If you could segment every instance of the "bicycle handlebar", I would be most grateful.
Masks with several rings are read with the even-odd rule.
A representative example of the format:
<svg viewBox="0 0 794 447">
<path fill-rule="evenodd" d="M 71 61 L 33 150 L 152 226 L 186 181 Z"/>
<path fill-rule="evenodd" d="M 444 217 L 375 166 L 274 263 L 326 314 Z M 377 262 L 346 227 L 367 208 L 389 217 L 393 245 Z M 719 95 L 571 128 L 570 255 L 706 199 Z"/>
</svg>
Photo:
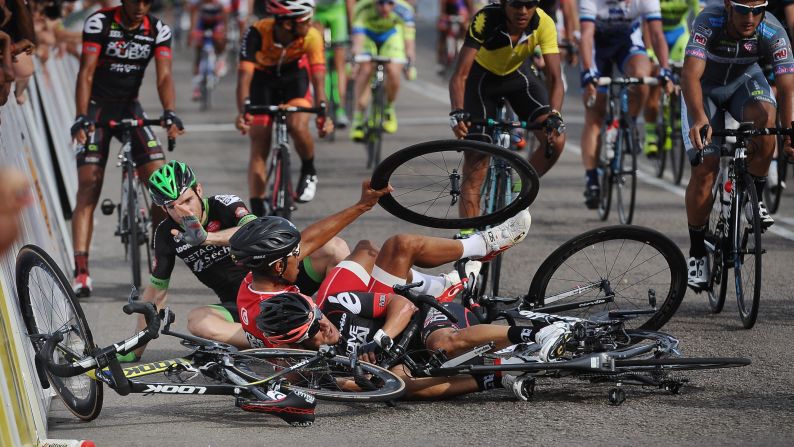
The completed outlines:
<svg viewBox="0 0 794 447">
<path fill-rule="evenodd" d="M 599 77 L 595 83 L 598 86 L 621 85 L 637 85 L 641 84 L 653 86 L 660 84 L 660 79 L 656 77 L 617 77 L 613 78 L 609 77 Z"/>
<path fill-rule="evenodd" d="M 794 123 L 793 121 L 790 128 L 777 127 L 767 128 L 756 128 L 752 122 L 740 123 L 739 128 L 735 129 L 725 129 L 712 132 L 712 137 L 735 137 L 740 140 L 760 136 L 785 135 L 794 137 Z M 703 162 L 703 150 L 697 150 L 694 159 L 689 160 L 692 167 L 697 166 Z M 706 145 L 706 139 L 709 125 L 705 125 L 700 130 L 700 137 L 703 144 Z"/>
<path fill-rule="evenodd" d="M 326 109 L 322 107 L 310 107 L 310 108 L 298 106 L 276 105 L 245 105 L 245 113 L 253 115 L 275 115 L 281 113 L 289 114 L 294 113 L 312 113 L 325 116 L 326 112 Z"/>
<path fill-rule="evenodd" d="M 421 294 L 412 290 L 414 288 L 422 285 L 423 281 L 416 282 L 402 285 L 397 284 L 392 287 L 395 293 L 404 297 L 413 303 L 418 306 L 425 304 L 437 310 L 446 316 L 453 323 L 458 323 L 458 319 L 447 309 L 440 304 L 432 295 Z"/>
<path fill-rule="evenodd" d="M 488 118 L 483 120 L 467 120 L 471 125 L 475 125 L 503 129 L 517 129 L 517 128 L 529 130 L 536 130 L 545 128 L 545 123 L 541 123 L 522 121 L 511 121 L 497 120 Z"/>
<path fill-rule="evenodd" d="M 126 118 L 128 119 L 117 120 L 112 120 L 105 122 L 95 122 L 93 126 L 112 130 L 127 131 L 136 128 L 148 126 L 156 126 L 165 127 L 160 119 L 142 119 Z M 174 138 L 168 138 L 168 150 L 169 152 L 174 150 L 176 142 Z"/>
<path fill-rule="evenodd" d="M 360 63 L 373 62 L 382 64 L 395 63 L 404 64 L 408 62 L 406 58 L 394 58 L 386 57 L 378 55 L 362 54 L 358 54 L 353 57 L 353 63 Z"/>
</svg>

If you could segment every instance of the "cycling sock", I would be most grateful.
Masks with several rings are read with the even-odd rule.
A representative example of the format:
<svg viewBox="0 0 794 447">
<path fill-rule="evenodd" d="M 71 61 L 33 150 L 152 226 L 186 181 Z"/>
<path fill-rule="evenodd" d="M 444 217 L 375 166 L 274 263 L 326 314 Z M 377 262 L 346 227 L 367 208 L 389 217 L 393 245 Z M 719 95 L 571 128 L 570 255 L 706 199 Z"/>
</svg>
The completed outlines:
<svg viewBox="0 0 794 447">
<path fill-rule="evenodd" d="M 708 225 L 699 226 L 695 226 L 689 225 L 690 245 L 689 255 L 692 257 L 701 258 L 706 256 L 707 252 L 705 246 L 705 235 Z"/>
<path fill-rule="evenodd" d="M 89 274 L 88 265 L 88 252 L 74 252 L 75 276 L 82 274 Z"/>
<path fill-rule="evenodd" d="M 445 291 L 446 282 L 444 276 L 438 275 L 430 275 L 411 269 L 412 278 L 411 282 L 423 281 L 423 285 L 415 290 L 421 293 L 430 295 L 437 297 Z"/>
<path fill-rule="evenodd" d="M 406 278 L 400 278 L 383 270 L 376 265 L 371 272 L 371 278 L 368 287 L 368 292 L 383 293 L 393 293 L 393 286 L 396 284 L 406 284 Z"/>
<path fill-rule="evenodd" d="M 251 213 L 259 217 L 265 216 L 265 198 L 250 198 Z"/>
<path fill-rule="evenodd" d="M 477 387 L 480 391 L 484 391 L 491 390 L 495 388 L 502 388 L 502 381 L 498 380 L 497 373 L 491 373 L 487 374 L 471 374 L 477 382 Z"/>
<path fill-rule="evenodd" d="M 590 169 L 585 171 L 587 184 L 588 186 L 593 185 L 597 185 L 598 183 L 598 170 L 596 169 Z"/>
<path fill-rule="evenodd" d="M 463 246 L 463 252 L 460 258 L 481 258 L 487 254 L 487 249 L 486 242 L 483 235 L 480 233 L 476 233 L 470 237 L 458 240 Z"/>
<path fill-rule="evenodd" d="M 758 200 L 763 202 L 763 192 L 767 182 L 767 176 L 757 177 L 753 176 L 754 181 Z"/>
<path fill-rule="evenodd" d="M 301 160 L 301 175 L 316 175 L 316 170 L 314 164 L 314 159 L 313 157 L 309 159 Z"/>
<path fill-rule="evenodd" d="M 535 342 L 535 332 L 532 327 L 514 326 L 510 326 L 507 332 L 507 336 L 510 342 L 514 344 Z"/>
</svg>

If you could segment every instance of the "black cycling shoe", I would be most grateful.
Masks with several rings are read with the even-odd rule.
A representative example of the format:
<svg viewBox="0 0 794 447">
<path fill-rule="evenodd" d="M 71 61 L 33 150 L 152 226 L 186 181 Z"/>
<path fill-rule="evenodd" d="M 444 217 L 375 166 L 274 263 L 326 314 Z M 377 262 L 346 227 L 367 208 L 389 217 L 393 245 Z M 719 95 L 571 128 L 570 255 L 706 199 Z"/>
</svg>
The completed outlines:
<svg viewBox="0 0 794 447">
<path fill-rule="evenodd" d="M 313 424 L 315 417 L 316 398 L 308 394 L 301 391 L 291 391 L 286 394 L 276 391 L 270 390 L 267 394 L 274 399 L 267 401 L 237 397 L 235 404 L 244 411 L 266 413 L 276 416 L 293 426 L 309 426 Z"/>
<path fill-rule="evenodd" d="M 599 204 L 600 198 L 600 187 L 596 184 L 592 185 L 588 185 L 584 193 L 585 200 L 585 204 L 588 209 L 597 209 Z"/>
</svg>

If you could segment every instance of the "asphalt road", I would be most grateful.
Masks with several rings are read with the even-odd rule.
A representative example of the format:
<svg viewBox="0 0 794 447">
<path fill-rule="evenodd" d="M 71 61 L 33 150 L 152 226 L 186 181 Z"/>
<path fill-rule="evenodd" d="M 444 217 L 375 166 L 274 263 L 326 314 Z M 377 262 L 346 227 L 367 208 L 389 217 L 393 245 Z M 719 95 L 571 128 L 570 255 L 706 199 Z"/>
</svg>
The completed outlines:
<svg viewBox="0 0 794 447">
<path fill-rule="evenodd" d="M 93 439 L 101 446 L 142 445 L 470 445 L 672 445 L 790 445 L 794 430 L 794 355 L 787 342 L 794 337 L 792 291 L 789 281 L 794 249 L 794 194 L 787 192 L 773 231 L 765 233 L 764 286 L 759 322 L 753 330 L 742 330 L 731 291 L 723 314 L 711 315 L 704 296 L 690 293 L 665 329 L 681 339 L 684 353 L 690 356 L 744 356 L 752 359 L 753 365 L 735 370 L 690 374 L 691 384 L 675 397 L 652 389 L 628 388 L 628 399 L 620 408 L 607 405 L 607 387 L 566 380 L 539 381 L 534 399 L 528 403 L 514 401 L 506 391 L 482 393 L 442 402 L 405 402 L 397 406 L 320 403 L 316 422 L 312 428 L 291 428 L 275 418 L 239 411 L 227 397 L 119 396 L 107 389 L 102 414 L 90 423 L 80 423 L 55 399 L 49 421 L 49 437 Z M 580 233 L 605 224 L 582 204 L 583 175 L 578 151 L 583 113 L 577 90 L 568 94 L 565 110 L 570 142 L 561 160 L 542 181 L 540 195 L 531 207 L 533 222 L 529 237 L 506 255 L 503 283 L 508 293 L 523 293 L 541 261 L 563 242 Z M 202 114 L 190 99 L 190 55 L 183 50 L 174 56 L 179 112 L 189 130 L 169 157 L 188 161 L 209 194 L 234 193 L 247 198 L 246 178 L 248 141 L 232 129 L 234 76 L 225 77 L 216 93 L 214 110 Z M 113 236 L 115 218 L 97 214 L 90 259 L 95 293 L 82 303 L 97 342 L 104 346 L 132 332 L 134 321 L 120 311 L 129 290 L 129 273 L 119 241 Z M 452 137 L 445 120 L 449 110 L 446 87 L 436 76 L 430 40 L 420 41 L 419 81 L 404 84 L 397 106 L 401 129 L 384 142 L 387 153 L 417 142 Z M 361 179 L 367 178 L 362 147 L 339 137 L 334 144 L 319 143 L 316 158 L 320 180 L 317 198 L 293 213 L 299 228 L 357 201 Z M 682 188 L 641 173 L 635 223 L 661 230 L 686 251 L 688 243 Z M 340 235 L 351 244 L 364 237 L 381 244 L 391 234 L 407 231 L 451 237 L 451 232 L 409 225 L 377 208 L 355 222 Z M 175 268 L 168 301 L 179 318 L 174 327 L 183 330 L 187 313 L 192 307 L 217 301 L 183 266 Z M 162 337 L 150 345 L 143 360 L 152 361 L 184 354 L 176 340 Z M 160 113 L 151 72 L 142 90 L 144 105 L 152 116 Z M 109 165 L 103 197 L 118 198 L 119 170 Z M 424 26 L 419 35 L 426 38 L 430 29 Z"/>
</svg>

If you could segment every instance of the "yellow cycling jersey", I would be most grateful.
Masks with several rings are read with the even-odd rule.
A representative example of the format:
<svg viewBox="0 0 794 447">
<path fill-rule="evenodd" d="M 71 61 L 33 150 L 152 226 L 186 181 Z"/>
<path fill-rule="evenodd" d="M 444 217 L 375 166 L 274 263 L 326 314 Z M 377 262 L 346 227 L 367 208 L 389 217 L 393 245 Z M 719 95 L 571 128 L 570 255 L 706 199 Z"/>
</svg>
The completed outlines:
<svg viewBox="0 0 794 447">
<path fill-rule="evenodd" d="M 478 50 L 475 59 L 477 63 L 487 70 L 497 75 L 503 76 L 513 72 L 519 68 L 527 58 L 532 55 L 536 47 L 540 47 L 542 54 L 555 54 L 559 53 L 557 38 L 556 24 L 542 9 L 536 8 L 534 16 L 530 19 L 528 25 L 514 46 L 506 29 L 506 18 L 501 6 L 497 3 L 488 5 L 475 14 L 471 22 L 463 45 Z"/>
</svg>

